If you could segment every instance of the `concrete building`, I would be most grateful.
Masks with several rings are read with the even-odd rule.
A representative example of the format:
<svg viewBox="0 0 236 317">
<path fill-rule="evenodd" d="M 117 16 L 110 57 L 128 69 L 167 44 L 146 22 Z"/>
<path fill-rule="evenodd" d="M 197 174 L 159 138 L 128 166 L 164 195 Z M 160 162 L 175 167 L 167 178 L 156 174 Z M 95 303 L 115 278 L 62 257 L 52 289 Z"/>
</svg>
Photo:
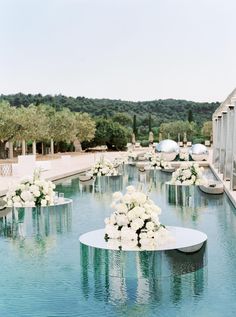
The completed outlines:
<svg viewBox="0 0 236 317">
<path fill-rule="evenodd" d="M 224 181 L 230 181 L 230 190 L 236 190 L 236 88 L 226 99 L 216 110 L 213 115 L 213 165 L 220 175 L 221 174 Z"/>
</svg>

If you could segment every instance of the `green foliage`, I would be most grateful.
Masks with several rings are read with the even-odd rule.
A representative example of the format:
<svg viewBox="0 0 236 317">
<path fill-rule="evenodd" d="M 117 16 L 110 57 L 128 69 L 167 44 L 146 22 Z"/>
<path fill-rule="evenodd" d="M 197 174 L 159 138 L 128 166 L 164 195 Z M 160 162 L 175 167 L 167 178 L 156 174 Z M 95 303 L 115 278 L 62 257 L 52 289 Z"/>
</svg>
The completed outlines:
<svg viewBox="0 0 236 317">
<path fill-rule="evenodd" d="M 27 95 L 20 93 L 19 94 L 7 95 L 0 95 L 0 100 L 7 100 L 13 106 L 17 107 L 24 106 L 28 106 L 33 103 L 37 105 L 42 103 L 47 104 L 53 107 L 57 110 L 60 110 L 65 107 L 70 109 L 71 111 L 80 112 L 86 112 L 94 116 L 102 116 L 106 115 L 109 119 L 118 112 L 121 113 L 125 113 L 131 116 L 137 115 L 137 126 L 140 126 L 139 118 L 144 118 L 148 112 L 152 115 L 153 126 L 158 127 L 161 123 L 179 120 L 187 120 L 189 110 L 198 114 L 194 121 L 197 123 L 202 125 L 206 121 L 211 120 L 212 115 L 215 110 L 220 104 L 219 102 L 211 102 L 213 103 L 203 102 L 204 103 L 182 100 L 178 100 L 172 99 L 134 102 L 118 100 L 100 99 L 93 99 L 82 97 L 68 97 L 61 95 L 52 96 L 50 95 L 43 96 L 40 94 L 35 95 L 29 94 Z"/>
<path fill-rule="evenodd" d="M 196 132 L 196 128 L 197 128 L 195 123 L 190 123 L 187 121 L 172 121 L 174 122 L 165 123 L 161 124 L 160 129 L 161 134 L 162 132 L 163 139 L 168 138 L 168 133 L 170 136 L 170 138 L 177 141 L 178 139 L 178 133 L 180 133 L 180 137 L 182 141 L 185 132 L 187 136 L 187 140 L 191 141 L 193 136 Z"/>
<path fill-rule="evenodd" d="M 21 129 L 21 125 L 18 122 L 18 113 L 15 107 L 11 107 L 9 103 L 4 101 L 0 103 L 0 140 L 4 142 L 6 142 L 13 139 L 16 135 L 19 129 Z"/>
<path fill-rule="evenodd" d="M 93 121 L 89 114 L 85 113 L 75 113 L 74 116 L 75 116 L 76 132 L 76 136 L 80 142 L 87 141 L 91 141 L 94 137 L 95 136 L 96 124 L 94 120 Z"/>
<path fill-rule="evenodd" d="M 149 141 L 147 140 L 142 140 L 140 143 L 140 145 L 144 147 L 148 147 L 149 145 Z"/>
<path fill-rule="evenodd" d="M 210 139 L 212 134 L 212 121 L 208 121 L 204 123 L 203 126 L 202 131 L 201 129 L 202 134 L 206 139 Z"/>
<path fill-rule="evenodd" d="M 194 121 L 193 117 L 193 113 L 191 109 L 188 111 L 188 120 L 190 123 Z"/>
<path fill-rule="evenodd" d="M 37 95 L 19 93 L 10 95 L 0 95 L 0 143 L 4 144 L 9 140 L 21 140 L 23 137 L 27 141 L 37 140 L 38 141 L 48 142 L 52 137 L 59 145 L 59 142 L 70 142 L 77 138 L 84 144 L 108 144 L 110 149 L 116 143 L 118 148 L 123 147 L 126 140 L 130 141 L 130 136 L 133 128 L 136 138 L 138 137 L 140 141 L 148 141 L 148 135 L 151 130 L 154 134 L 154 139 L 156 142 L 161 131 L 163 139 L 167 137 L 169 132 L 171 138 L 177 140 L 179 132 L 181 136 L 183 140 L 183 133 L 186 132 L 188 141 L 194 138 L 205 138 L 209 139 L 210 127 L 208 123 L 203 123 L 211 120 L 212 114 L 219 105 L 219 102 L 211 103 L 199 103 L 190 101 L 169 99 L 137 102 L 131 102 L 119 100 L 99 99 L 93 99 L 81 97 L 74 98 L 61 95 L 56 96 L 36 94 Z M 103 117 L 105 121 L 100 124 L 99 118 Z M 96 119 L 96 125 L 98 130 L 95 134 L 95 124 L 94 119 Z M 195 117 L 193 123 L 193 113 L 198 113 Z M 95 141 L 91 140 L 95 137 Z"/>
<path fill-rule="evenodd" d="M 92 143 L 91 142 L 91 146 L 103 145 L 107 145 L 109 149 L 112 149 L 121 150 L 125 148 L 127 144 L 129 135 L 129 130 L 124 127 L 118 123 L 114 122 L 110 119 L 100 118 L 96 120 L 96 128 L 95 137 Z"/>
<path fill-rule="evenodd" d="M 133 132 L 136 138 L 137 137 L 137 133 L 138 135 L 137 131 L 138 133 L 137 128 L 137 119 L 135 114 L 133 117 Z"/>
<path fill-rule="evenodd" d="M 149 114 L 149 120 L 148 122 L 149 132 L 153 131 L 152 130 L 152 121 L 151 114 Z"/>
<path fill-rule="evenodd" d="M 115 115 L 113 115 L 112 119 L 113 121 L 118 123 L 125 127 L 127 127 L 127 128 L 132 126 L 132 120 L 131 116 L 125 113 L 117 112 L 119 113 L 115 113 Z"/>
</svg>

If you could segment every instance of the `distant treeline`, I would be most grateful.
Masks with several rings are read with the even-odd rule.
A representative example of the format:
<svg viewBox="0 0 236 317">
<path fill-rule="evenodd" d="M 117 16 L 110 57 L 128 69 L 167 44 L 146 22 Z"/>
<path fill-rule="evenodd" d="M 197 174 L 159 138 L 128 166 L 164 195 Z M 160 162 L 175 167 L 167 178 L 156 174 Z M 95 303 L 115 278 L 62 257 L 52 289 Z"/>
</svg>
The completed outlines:
<svg viewBox="0 0 236 317">
<path fill-rule="evenodd" d="M 72 111 L 79 112 L 86 112 L 95 117 L 99 116 L 107 118 L 114 116 L 118 112 L 124 112 L 132 117 L 135 113 L 140 121 L 148 117 L 148 113 L 152 115 L 153 126 L 158 126 L 164 122 L 169 122 L 179 120 L 188 120 L 188 115 L 191 110 L 193 119 L 198 125 L 202 126 L 204 122 L 211 120 L 212 115 L 215 110 L 220 104 L 219 102 L 214 102 L 210 103 L 206 102 L 197 102 L 171 99 L 134 102 L 118 100 L 102 99 L 94 99 L 82 97 L 69 97 L 62 95 L 58 95 L 54 96 L 50 95 L 32 94 L 27 94 L 17 93 L 19 94 L 4 95 L 0 95 L 0 101 L 5 100 L 9 102 L 13 106 L 18 107 L 22 105 L 27 106 L 31 104 L 49 104 L 57 110 L 67 107 Z"/>
</svg>

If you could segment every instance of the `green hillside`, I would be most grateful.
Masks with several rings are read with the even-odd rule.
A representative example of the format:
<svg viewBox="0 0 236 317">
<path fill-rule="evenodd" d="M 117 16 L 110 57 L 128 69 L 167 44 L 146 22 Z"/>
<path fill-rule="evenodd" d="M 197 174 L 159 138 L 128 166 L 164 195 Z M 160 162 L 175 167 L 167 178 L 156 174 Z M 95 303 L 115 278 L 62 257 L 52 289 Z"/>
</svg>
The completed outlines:
<svg viewBox="0 0 236 317">
<path fill-rule="evenodd" d="M 201 126 L 206 121 L 211 120 L 212 114 L 219 105 L 219 102 L 211 102 L 213 103 L 203 102 L 204 103 L 182 100 L 169 99 L 163 100 L 159 100 L 135 102 L 105 99 L 94 99 L 82 97 L 76 97 L 76 98 L 59 95 L 54 96 L 48 95 L 42 96 L 40 93 L 35 95 L 18 93 L 19 94 L 3 95 L 0 96 L 0 100 L 8 100 L 12 106 L 18 107 L 22 105 L 27 106 L 32 103 L 36 104 L 44 103 L 53 106 L 58 110 L 64 107 L 68 107 L 70 110 L 78 112 L 86 112 L 94 116 L 104 116 L 109 118 L 117 112 L 124 112 L 132 116 L 136 113 L 138 121 L 143 122 L 151 113 L 154 126 L 159 126 L 161 123 L 166 122 L 180 120 L 187 120 L 189 111 L 191 109 L 193 116 L 193 120 Z"/>
</svg>

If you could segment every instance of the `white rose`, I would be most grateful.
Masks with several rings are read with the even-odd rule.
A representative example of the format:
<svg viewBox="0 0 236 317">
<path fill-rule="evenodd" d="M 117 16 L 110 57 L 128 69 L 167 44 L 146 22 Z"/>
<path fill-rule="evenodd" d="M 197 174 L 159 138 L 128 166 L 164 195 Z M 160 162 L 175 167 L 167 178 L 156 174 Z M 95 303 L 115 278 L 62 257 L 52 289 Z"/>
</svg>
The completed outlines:
<svg viewBox="0 0 236 317">
<path fill-rule="evenodd" d="M 147 232 L 147 238 L 153 238 L 154 236 L 154 231 L 150 230 L 148 231 Z"/>
<path fill-rule="evenodd" d="M 116 217 L 114 213 L 110 216 L 110 224 L 115 224 L 116 222 Z"/>
<path fill-rule="evenodd" d="M 105 229 L 105 233 L 107 234 L 109 238 L 113 239 L 117 239 L 120 238 L 121 232 L 122 231 L 118 230 L 117 226 L 116 226 L 109 224 L 107 225 L 106 225 Z"/>
<path fill-rule="evenodd" d="M 41 202 L 41 206 L 47 206 L 47 200 L 46 199 L 42 199 Z"/>
<path fill-rule="evenodd" d="M 131 195 L 132 202 L 139 204 L 144 204 L 146 202 L 147 198 L 147 197 L 144 193 L 138 192 L 136 192 Z"/>
<path fill-rule="evenodd" d="M 116 216 L 117 225 L 120 227 L 121 226 L 125 226 L 129 224 L 129 220 L 127 216 L 123 215 L 120 215 Z"/>
<path fill-rule="evenodd" d="M 141 240 L 140 238 L 140 243 L 142 248 L 152 248 L 154 244 L 154 239 L 150 238 L 142 238 Z"/>
<path fill-rule="evenodd" d="M 127 193 L 130 194 L 134 193 L 135 191 L 135 187 L 133 186 L 128 186 L 127 188 L 126 186 Z"/>
<path fill-rule="evenodd" d="M 39 197 L 40 195 L 40 191 L 39 190 L 35 190 L 33 193 L 33 194 L 35 197 Z"/>
<path fill-rule="evenodd" d="M 135 213 L 137 217 L 141 217 L 141 215 L 145 213 L 145 209 L 143 207 L 137 206 L 133 208 L 133 210 Z"/>
<path fill-rule="evenodd" d="M 128 213 L 127 216 L 128 214 L 128 219 L 131 221 L 135 219 L 136 218 L 137 218 L 136 214 L 134 210 L 135 209 L 131 209 Z"/>
<path fill-rule="evenodd" d="M 21 200 L 22 199 L 18 196 L 14 196 L 12 199 L 14 203 L 16 202 L 20 202 Z"/>
<path fill-rule="evenodd" d="M 137 240 L 137 236 L 136 232 L 132 229 L 124 226 L 123 228 L 122 226 L 121 233 L 121 239 L 124 240 Z"/>
<path fill-rule="evenodd" d="M 131 227 L 134 231 L 138 231 L 137 230 L 142 228 L 144 224 L 144 221 L 140 218 L 138 218 L 134 220 L 131 222 Z"/>
<path fill-rule="evenodd" d="M 122 201 L 127 204 L 130 204 L 131 202 L 131 195 L 129 194 L 125 194 L 123 197 Z"/>
<path fill-rule="evenodd" d="M 150 215 L 145 212 L 146 213 L 143 213 L 140 217 L 141 219 L 146 220 L 150 218 Z"/>
<path fill-rule="evenodd" d="M 154 230 L 155 225 L 154 224 L 154 223 L 150 221 L 146 223 L 146 226 L 147 230 Z"/>
<path fill-rule="evenodd" d="M 117 212 L 121 214 L 126 214 L 128 211 L 128 209 L 126 205 L 124 204 L 117 204 L 116 207 Z"/>
</svg>

